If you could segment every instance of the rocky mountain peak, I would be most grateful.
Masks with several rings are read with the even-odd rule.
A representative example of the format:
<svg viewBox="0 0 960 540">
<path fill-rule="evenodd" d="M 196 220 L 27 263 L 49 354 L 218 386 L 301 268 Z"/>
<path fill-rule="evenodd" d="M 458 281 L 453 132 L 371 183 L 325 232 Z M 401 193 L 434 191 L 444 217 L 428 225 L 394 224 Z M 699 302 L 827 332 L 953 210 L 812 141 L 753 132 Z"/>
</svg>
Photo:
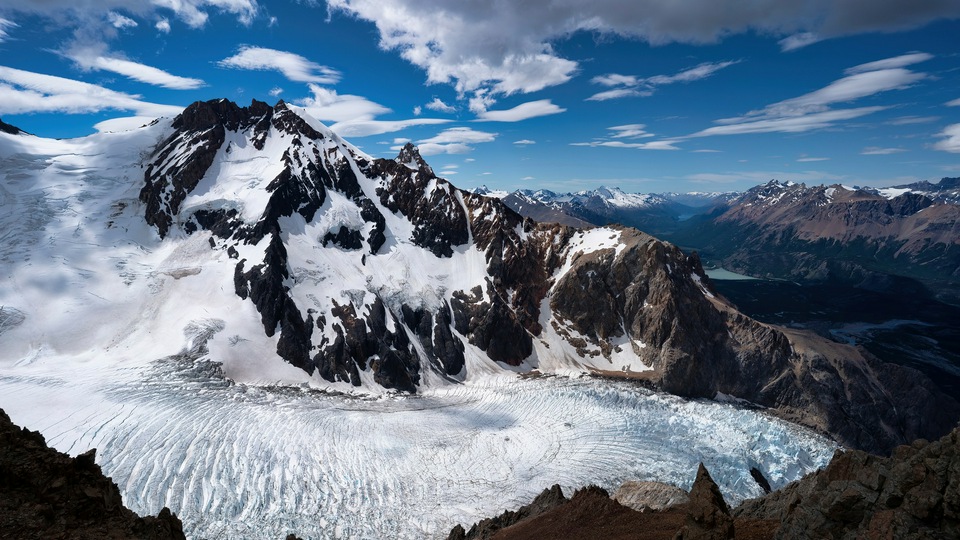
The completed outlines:
<svg viewBox="0 0 960 540">
<path fill-rule="evenodd" d="M 12 135 L 16 135 L 24 132 L 16 127 L 6 123 L 0 120 L 0 132 L 7 133 Z"/>
<path fill-rule="evenodd" d="M 423 171 L 424 174 L 430 175 L 434 174 L 432 169 L 422 157 L 418 147 L 411 142 L 407 142 L 401 149 L 396 159 L 397 163 L 399 163 L 415 169 Z"/>
</svg>

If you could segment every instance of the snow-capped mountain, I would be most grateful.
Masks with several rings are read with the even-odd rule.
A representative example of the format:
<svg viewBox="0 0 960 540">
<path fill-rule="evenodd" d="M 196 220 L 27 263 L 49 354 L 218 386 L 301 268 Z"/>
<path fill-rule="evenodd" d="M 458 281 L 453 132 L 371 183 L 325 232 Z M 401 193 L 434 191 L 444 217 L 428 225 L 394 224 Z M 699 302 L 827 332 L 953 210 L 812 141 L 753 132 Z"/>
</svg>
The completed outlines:
<svg viewBox="0 0 960 540">
<path fill-rule="evenodd" d="M 575 370 L 646 379 L 674 394 L 710 397 L 724 395 L 779 409 L 783 414 L 863 447 L 880 447 L 915 438 L 922 426 L 884 417 L 872 403 L 883 402 L 905 415 L 929 409 L 929 416 L 947 422 L 954 409 L 933 395 L 900 403 L 904 390 L 924 385 L 919 374 L 880 363 L 855 351 L 762 325 L 742 315 L 713 292 L 696 256 L 635 230 L 616 227 L 578 229 L 524 219 L 498 199 L 463 191 L 437 176 L 412 145 L 405 146 L 396 159 L 372 159 L 296 107 L 280 102 L 274 107 L 255 101 L 248 108 L 222 100 L 194 103 L 179 116 L 130 132 L 57 142 L 21 134 L 3 134 L 0 147 L 4 175 L 2 269 L 11 286 L 0 292 L 4 324 L 0 335 L 4 365 L 93 361 L 121 364 L 186 354 L 216 362 L 231 381 L 305 383 L 322 388 L 415 391 L 468 381 L 494 372 Z M 625 209 L 658 202 L 659 198 L 605 190 L 571 198 Z M 823 387 L 848 388 L 836 407 L 821 407 Z"/>
<path fill-rule="evenodd" d="M 893 188 L 857 188 L 840 185 L 807 186 L 801 183 L 771 181 L 748 191 L 719 209 L 690 234 L 696 237 L 704 251 L 727 267 L 755 275 L 769 275 L 781 278 L 812 280 L 833 279 L 855 283 L 869 281 L 879 285 L 887 274 L 911 277 L 920 281 L 945 298 L 958 298 L 960 291 L 956 286 L 960 273 L 960 208 L 956 179 L 945 179 L 938 184 L 921 183 Z"/>
<path fill-rule="evenodd" d="M 722 204 L 740 194 L 736 193 L 673 193 L 651 194 L 627 193 L 619 188 L 600 187 L 596 189 L 569 193 L 558 194 L 548 190 L 519 190 L 509 193 L 498 192 L 497 196 L 509 207 L 524 216 L 539 221 L 554 222 L 577 227 L 616 224 L 633 227 L 655 235 L 668 235 L 682 227 L 682 222 L 695 215 L 708 212 L 713 206 Z"/>
</svg>

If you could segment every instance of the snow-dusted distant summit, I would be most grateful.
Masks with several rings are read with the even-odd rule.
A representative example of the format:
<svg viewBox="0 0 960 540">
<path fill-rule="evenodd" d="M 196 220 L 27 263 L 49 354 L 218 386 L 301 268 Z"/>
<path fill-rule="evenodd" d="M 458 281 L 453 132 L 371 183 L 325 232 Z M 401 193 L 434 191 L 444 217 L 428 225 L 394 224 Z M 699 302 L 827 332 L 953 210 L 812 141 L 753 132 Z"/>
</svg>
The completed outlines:
<svg viewBox="0 0 960 540">
<path fill-rule="evenodd" d="M 937 183 L 922 182 L 889 188 L 852 187 L 839 184 L 809 186 L 803 183 L 773 181 L 755 187 L 728 202 L 686 234 L 725 266 L 745 273 L 798 280 L 838 280 L 854 284 L 866 283 L 873 287 L 886 287 L 890 276 L 904 276 L 921 281 L 935 294 L 955 301 L 960 295 L 956 280 L 960 257 L 960 191 L 957 179 L 946 178 Z"/>
<path fill-rule="evenodd" d="M 255 102 L 247 107 L 219 100 L 193 103 L 180 115 L 135 130 L 61 141 L 0 133 L 2 192 L 0 270 L 9 286 L 0 290 L 0 366 L 140 366 L 160 358 L 202 358 L 216 364 L 228 378 L 242 383 L 298 384 L 346 390 L 418 392 L 509 371 L 590 371 L 614 376 L 643 378 L 670 392 L 692 396 L 733 396 L 780 410 L 806 425 L 827 426 L 839 439 L 877 448 L 914 437 L 883 416 L 889 409 L 920 416 L 940 407 L 934 398 L 904 404 L 885 385 L 895 379 L 901 389 L 923 384 L 920 375 L 882 364 L 841 346 L 848 367 L 841 373 L 810 359 L 837 354 L 837 346 L 806 335 L 803 348 L 793 346 L 795 337 L 745 317 L 713 292 L 697 258 L 637 230 L 619 227 L 574 228 L 523 218 L 503 200 L 461 190 L 439 177 L 410 144 L 394 159 L 372 159 L 296 106 Z M 568 201 L 597 212 L 658 206 L 662 198 L 605 189 L 569 195 Z M 834 409 L 816 406 L 824 386 L 852 398 Z"/>
</svg>

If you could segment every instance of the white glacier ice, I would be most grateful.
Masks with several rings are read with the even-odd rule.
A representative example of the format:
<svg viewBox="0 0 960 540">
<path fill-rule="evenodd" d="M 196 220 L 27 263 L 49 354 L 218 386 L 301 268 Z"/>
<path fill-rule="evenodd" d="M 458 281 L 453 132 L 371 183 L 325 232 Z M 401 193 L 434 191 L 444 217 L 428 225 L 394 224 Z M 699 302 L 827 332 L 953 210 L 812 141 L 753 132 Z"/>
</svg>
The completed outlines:
<svg viewBox="0 0 960 540">
<path fill-rule="evenodd" d="M 119 485 L 126 504 L 139 513 L 155 513 L 165 505 L 180 515 L 191 538 L 279 538 L 291 532 L 310 538 L 443 538 L 456 523 L 470 523 L 526 503 L 544 488 L 559 482 L 566 492 L 591 482 L 611 490 L 627 479 L 656 480 L 690 488 L 698 462 L 705 462 L 730 503 L 761 494 L 748 469 L 758 466 L 777 488 L 827 464 L 836 445 L 806 430 L 755 411 L 703 400 L 686 400 L 633 385 L 589 378 L 493 376 L 454 386 L 437 387 L 417 396 L 348 396 L 295 387 L 261 387 L 236 384 L 222 377 L 217 364 L 183 356 L 152 362 L 149 366 L 60 371 L 24 366 L 0 374 L 0 404 L 16 422 L 42 432 L 52 446 L 73 455 L 97 447 L 97 461 Z"/>
</svg>

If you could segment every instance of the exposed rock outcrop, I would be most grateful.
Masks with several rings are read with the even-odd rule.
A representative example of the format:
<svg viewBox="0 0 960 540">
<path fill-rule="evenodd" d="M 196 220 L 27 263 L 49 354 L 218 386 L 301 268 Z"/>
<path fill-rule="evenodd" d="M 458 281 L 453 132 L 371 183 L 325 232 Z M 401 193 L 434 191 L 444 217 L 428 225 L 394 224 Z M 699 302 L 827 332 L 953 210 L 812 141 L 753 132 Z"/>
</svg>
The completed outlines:
<svg viewBox="0 0 960 540">
<path fill-rule="evenodd" d="M 568 501 L 557 486 L 545 491 L 531 504 L 515 512 L 508 511 L 496 518 L 483 520 L 466 531 L 458 524 L 451 532 L 447 540 L 527 540 L 547 538 L 623 540 L 714 539 L 722 540 L 734 538 L 734 521 L 717 487 L 702 464 L 687 502 L 643 512 L 624 506 L 599 487 L 590 486 L 577 490 Z M 756 523 L 752 519 L 743 521 L 744 531 L 755 531 Z M 757 538 L 749 534 L 742 538 Z"/>
<path fill-rule="evenodd" d="M 18 538 L 96 540 L 115 538 L 152 540 L 185 539 L 180 520 L 164 507 L 157 516 L 141 518 L 124 506 L 118 488 L 95 463 L 95 451 L 91 450 L 74 458 L 48 447 L 42 435 L 14 425 L 6 414 L 0 409 L 0 538 Z"/>
<path fill-rule="evenodd" d="M 702 462 L 698 468 L 697 475 L 689 495 L 690 501 L 687 507 L 687 514 L 686 525 L 675 535 L 675 540 L 726 540 L 734 537 L 734 521 L 718 487 L 709 474 Z"/>
<path fill-rule="evenodd" d="M 960 538 L 960 430 L 955 430 L 935 443 L 919 440 L 910 445 L 896 448 L 890 457 L 885 458 L 858 451 L 838 451 L 827 467 L 767 496 L 745 502 L 734 512 L 737 516 L 757 519 L 776 520 L 781 523 L 775 537 L 779 539 L 797 539 L 819 537 L 846 539 L 914 538 L 921 539 Z"/>
<path fill-rule="evenodd" d="M 1 132 L 13 135 L 17 135 L 24 132 L 18 128 L 12 125 L 6 123 L 0 120 L 0 132 Z"/>
</svg>

